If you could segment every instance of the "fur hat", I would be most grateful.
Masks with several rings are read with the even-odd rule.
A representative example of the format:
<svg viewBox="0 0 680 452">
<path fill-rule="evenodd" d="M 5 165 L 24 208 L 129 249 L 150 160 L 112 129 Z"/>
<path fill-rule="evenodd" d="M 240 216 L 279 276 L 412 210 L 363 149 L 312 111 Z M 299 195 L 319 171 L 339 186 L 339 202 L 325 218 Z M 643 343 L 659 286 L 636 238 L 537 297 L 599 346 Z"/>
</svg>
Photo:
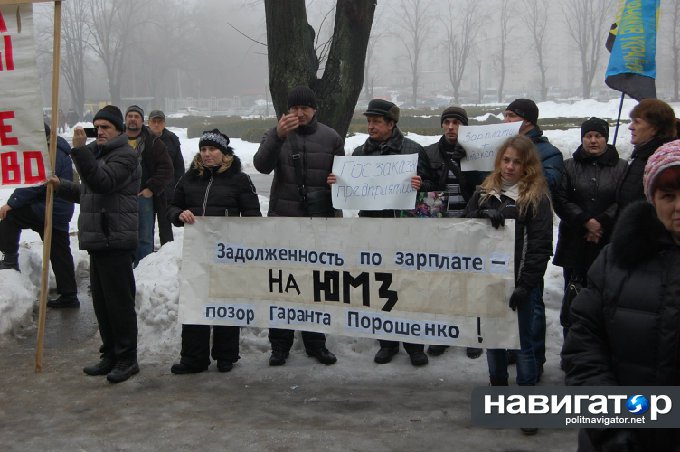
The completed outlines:
<svg viewBox="0 0 680 452">
<path fill-rule="evenodd" d="M 460 121 L 463 125 L 468 126 L 468 118 L 467 113 L 465 109 L 458 107 L 452 106 L 447 108 L 442 112 L 440 120 L 440 125 L 443 125 L 444 120 L 452 118 L 452 119 L 456 119 Z"/>
<path fill-rule="evenodd" d="M 534 101 L 530 99 L 516 99 L 510 103 L 506 109 L 513 112 L 522 118 L 536 125 L 538 120 L 539 112 L 538 108 Z"/>
<path fill-rule="evenodd" d="M 288 109 L 297 106 L 304 106 L 312 108 L 317 109 L 316 95 L 313 90 L 306 86 L 298 86 L 290 90 L 288 94 Z"/>
<path fill-rule="evenodd" d="M 366 116 L 383 116 L 387 120 L 391 120 L 397 123 L 399 119 L 400 114 L 400 110 L 398 106 L 391 102 L 383 99 L 374 99 L 369 102 L 367 110 L 363 114 Z"/>
<path fill-rule="evenodd" d="M 581 139 L 589 132 L 598 132 L 608 140 L 609 138 L 609 124 L 605 120 L 595 117 L 591 117 L 591 118 L 583 122 L 581 126 Z"/>
<path fill-rule="evenodd" d="M 199 149 L 204 146 L 212 146 L 221 150 L 224 155 L 233 155 L 233 149 L 229 146 L 230 140 L 228 136 L 222 133 L 216 128 L 210 131 L 204 131 L 199 141 Z"/>
<path fill-rule="evenodd" d="M 667 143 L 658 148 L 649 158 L 645 167 L 643 178 L 644 191 L 648 201 L 652 203 L 656 180 L 662 172 L 671 167 L 680 166 L 680 139 Z"/>
<path fill-rule="evenodd" d="M 125 129 L 122 112 L 118 107 L 111 105 L 107 105 L 98 111 L 93 118 L 93 122 L 99 119 L 107 120 L 119 131 L 124 131 Z"/>
</svg>

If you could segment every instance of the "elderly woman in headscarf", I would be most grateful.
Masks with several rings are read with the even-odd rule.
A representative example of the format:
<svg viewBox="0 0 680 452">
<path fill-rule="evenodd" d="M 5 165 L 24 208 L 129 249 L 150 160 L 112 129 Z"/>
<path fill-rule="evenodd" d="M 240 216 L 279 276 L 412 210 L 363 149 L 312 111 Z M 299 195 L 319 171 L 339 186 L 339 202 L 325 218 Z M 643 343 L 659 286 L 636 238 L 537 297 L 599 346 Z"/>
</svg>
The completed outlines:
<svg viewBox="0 0 680 452">
<path fill-rule="evenodd" d="M 259 201 L 255 188 L 249 176 L 241 171 L 241 160 L 235 156 L 228 137 L 216 129 L 202 133 L 199 143 L 199 152 L 194 158 L 189 169 L 176 185 L 173 200 L 167 212 L 169 220 L 176 226 L 195 223 L 196 217 L 207 216 L 261 216 Z M 182 327 L 182 345 L 180 362 L 172 365 L 171 372 L 175 374 L 199 373 L 207 370 L 210 364 L 210 356 L 217 361 L 218 372 L 229 372 L 239 357 L 239 326 L 214 326 L 212 351 L 210 347 L 211 326 L 207 325 L 184 325 Z"/>
<path fill-rule="evenodd" d="M 644 170 L 643 185 L 647 201 L 631 204 L 621 215 L 611 240 L 593 264 L 588 274 L 588 287 L 582 290 L 572 303 L 571 316 L 572 322 L 562 352 L 566 373 L 566 384 L 577 386 L 680 386 L 680 270 L 680 153 L 680 139 L 660 147 L 649 159 Z M 579 435 L 579 451 L 680 451 L 680 429 L 652 429 L 583 429 Z"/>
</svg>

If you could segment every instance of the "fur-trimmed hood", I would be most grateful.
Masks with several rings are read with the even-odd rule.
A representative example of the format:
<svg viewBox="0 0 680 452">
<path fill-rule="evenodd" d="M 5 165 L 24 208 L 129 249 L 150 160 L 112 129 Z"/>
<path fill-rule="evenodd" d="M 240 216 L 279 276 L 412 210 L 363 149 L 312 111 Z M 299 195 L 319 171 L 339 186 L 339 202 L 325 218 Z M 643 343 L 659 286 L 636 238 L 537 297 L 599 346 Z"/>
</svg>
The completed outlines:
<svg viewBox="0 0 680 452">
<path fill-rule="evenodd" d="M 625 268 L 632 268 L 652 257 L 661 251 L 675 245 L 669 233 L 657 217 L 655 207 L 646 201 L 640 201 L 630 205 L 622 212 L 614 230 L 611 241 L 612 252 L 618 263 Z"/>
</svg>

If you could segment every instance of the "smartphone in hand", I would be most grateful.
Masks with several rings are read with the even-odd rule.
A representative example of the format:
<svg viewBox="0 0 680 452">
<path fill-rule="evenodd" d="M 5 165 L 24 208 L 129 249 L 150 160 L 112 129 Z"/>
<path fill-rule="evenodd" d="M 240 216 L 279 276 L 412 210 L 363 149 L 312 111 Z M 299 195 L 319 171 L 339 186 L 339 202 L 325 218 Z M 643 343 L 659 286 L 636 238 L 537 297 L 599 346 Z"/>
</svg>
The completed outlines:
<svg viewBox="0 0 680 452">
<path fill-rule="evenodd" d="M 95 128 L 91 127 L 85 127 L 84 130 L 87 137 L 92 138 L 96 138 L 97 136 L 97 131 Z"/>
</svg>

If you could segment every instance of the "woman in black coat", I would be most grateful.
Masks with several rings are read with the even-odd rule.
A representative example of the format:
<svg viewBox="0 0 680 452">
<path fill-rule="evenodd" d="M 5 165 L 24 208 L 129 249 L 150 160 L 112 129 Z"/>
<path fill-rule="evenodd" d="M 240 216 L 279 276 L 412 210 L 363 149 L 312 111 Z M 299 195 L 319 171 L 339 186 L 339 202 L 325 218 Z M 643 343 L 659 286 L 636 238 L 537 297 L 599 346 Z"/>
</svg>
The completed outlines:
<svg viewBox="0 0 680 452">
<path fill-rule="evenodd" d="M 620 158 L 615 147 L 607 144 L 609 133 L 609 124 L 600 118 L 590 118 L 581 125 L 582 143 L 574 153 L 572 158 L 565 161 L 565 172 L 558 187 L 554 201 L 555 212 L 560 218 L 558 241 L 553 262 L 564 269 L 565 290 L 571 279 L 585 284 L 588 269 L 603 247 L 608 243 L 617 213 L 616 193 L 627 167 L 626 162 Z"/>
<path fill-rule="evenodd" d="M 588 274 L 588 287 L 583 289 L 572 304 L 571 316 L 572 322 L 562 352 L 567 384 L 577 386 L 680 386 L 680 275 L 680 167 L 680 139 L 660 147 L 649 159 L 644 171 L 644 190 L 648 200 L 633 204 L 622 213 L 609 244 L 594 262 Z M 581 431 L 579 437 L 579 451 L 680 451 L 680 429 L 590 429 Z"/>
<path fill-rule="evenodd" d="M 242 172 L 240 159 L 234 155 L 227 136 L 215 129 L 208 132 L 204 132 L 199 142 L 200 151 L 195 157 L 189 169 L 176 185 L 172 203 L 168 209 L 168 218 L 175 225 L 193 224 L 197 216 L 261 216 L 259 201 L 254 187 L 248 175 Z M 239 326 L 214 326 L 212 353 L 210 353 L 210 325 L 182 325 L 182 327 L 182 340 L 181 361 L 171 366 L 171 372 L 177 374 L 205 372 L 210 364 L 210 354 L 217 362 L 217 367 L 220 372 L 229 372 L 239 357 Z"/>
<path fill-rule="evenodd" d="M 517 311 L 521 350 L 517 354 L 517 385 L 536 385 L 538 373 L 538 367 L 531 339 L 533 305 L 531 295 L 532 291 L 541 290 L 540 286 L 552 249 L 552 213 L 548 188 L 537 152 L 531 140 L 524 136 L 511 137 L 499 148 L 495 162 L 495 168 L 471 198 L 466 208 L 465 217 L 490 218 L 492 226 L 497 228 L 504 224 L 505 218 L 515 219 L 515 289 L 509 301 L 509 307 Z M 487 356 L 491 386 L 508 386 L 508 364 L 506 350 L 488 349 Z M 534 429 L 527 429 L 526 433 L 535 433 Z"/>
</svg>

